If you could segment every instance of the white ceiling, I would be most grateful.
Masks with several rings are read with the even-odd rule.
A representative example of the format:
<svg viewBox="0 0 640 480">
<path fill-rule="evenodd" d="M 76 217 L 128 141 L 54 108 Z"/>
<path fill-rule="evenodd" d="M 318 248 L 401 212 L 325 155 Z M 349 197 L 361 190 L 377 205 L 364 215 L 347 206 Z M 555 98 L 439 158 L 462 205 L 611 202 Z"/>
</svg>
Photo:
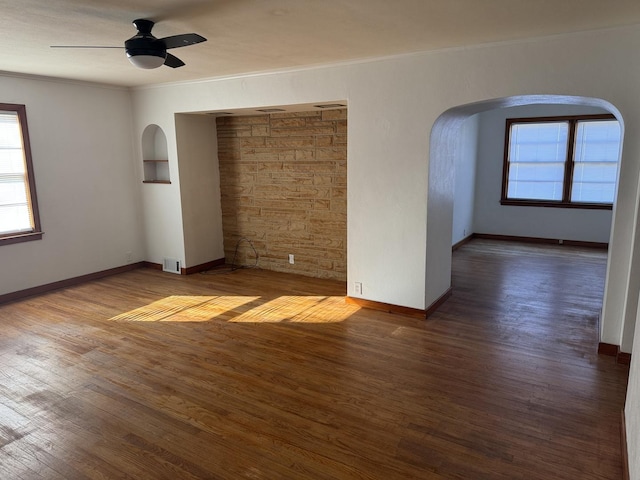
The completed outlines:
<svg viewBox="0 0 640 480">
<path fill-rule="evenodd" d="M 0 35 L 2 39 L 0 69 L 5 71 L 59 77 L 126 86 L 135 86 L 233 75 L 439 49 L 613 27 L 640 23 L 640 0 L 224 0 L 0 0 Z M 121 49 L 51 49 L 50 45 L 97 45 L 122 46 L 124 41 L 136 33 L 130 22 L 137 18 L 149 18 L 157 23 L 152 33 L 158 37 L 194 32 L 208 38 L 207 42 L 170 51 L 185 62 L 186 66 L 176 69 L 164 67 L 153 70 L 139 70 L 132 66 Z"/>
</svg>

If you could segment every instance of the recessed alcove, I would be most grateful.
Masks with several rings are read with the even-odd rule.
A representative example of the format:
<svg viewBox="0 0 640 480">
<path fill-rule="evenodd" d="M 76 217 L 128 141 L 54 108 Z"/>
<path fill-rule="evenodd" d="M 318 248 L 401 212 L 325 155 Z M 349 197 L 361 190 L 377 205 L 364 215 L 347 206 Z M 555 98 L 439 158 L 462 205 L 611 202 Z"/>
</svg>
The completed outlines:
<svg viewBox="0 0 640 480">
<path fill-rule="evenodd" d="M 315 277 L 346 281 L 347 241 L 347 102 L 343 101 L 216 112 L 217 152 L 220 176 L 222 221 L 226 262 L 252 266 L 259 259 L 260 268 Z"/>
<path fill-rule="evenodd" d="M 143 169 L 143 183 L 171 184 L 168 157 L 167 140 L 162 128 L 155 124 L 151 124 L 146 127 L 142 135 Z"/>
</svg>

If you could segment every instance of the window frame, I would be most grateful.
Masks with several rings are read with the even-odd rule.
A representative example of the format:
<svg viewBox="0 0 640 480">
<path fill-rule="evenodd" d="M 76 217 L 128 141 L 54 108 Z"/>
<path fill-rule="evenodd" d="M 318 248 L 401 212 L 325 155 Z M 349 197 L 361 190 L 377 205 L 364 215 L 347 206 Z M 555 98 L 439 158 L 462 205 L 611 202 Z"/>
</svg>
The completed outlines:
<svg viewBox="0 0 640 480">
<path fill-rule="evenodd" d="M 613 210 L 613 203 L 571 202 L 571 189 L 573 184 L 575 141 L 578 122 L 605 120 L 618 120 L 613 114 L 594 114 L 587 115 L 551 116 L 542 117 L 510 118 L 506 119 L 501 200 L 501 205 L 568 208 Z M 568 130 L 567 149 L 565 154 L 563 184 L 563 195 L 560 201 L 553 200 L 521 199 L 507 198 L 508 188 L 511 127 L 513 124 L 532 123 L 551 123 L 568 122 Z M 618 175 L 620 162 L 618 158 Z"/>
<path fill-rule="evenodd" d="M 15 112 L 17 115 L 22 138 L 22 146 L 24 157 L 26 173 L 26 182 L 28 191 L 31 210 L 31 216 L 33 220 L 33 230 L 24 232 L 11 232 L 0 234 L 0 246 L 4 245 L 39 240 L 43 237 L 41 226 L 37 198 L 35 181 L 27 118 L 26 110 L 26 106 L 22 104 L 18 104 L 0 103 L 0 111 L 9 112 Z"/>
</svg>

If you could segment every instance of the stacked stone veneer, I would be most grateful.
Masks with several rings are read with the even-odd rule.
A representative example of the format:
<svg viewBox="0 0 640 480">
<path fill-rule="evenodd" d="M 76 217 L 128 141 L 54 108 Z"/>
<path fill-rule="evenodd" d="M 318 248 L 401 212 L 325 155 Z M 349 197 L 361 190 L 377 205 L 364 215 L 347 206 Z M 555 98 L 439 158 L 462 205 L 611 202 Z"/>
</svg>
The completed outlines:
<svg viewBox="0 0 640 480">
<path fill-rule="evenodd" d="M 316 277 L 346 280 L 346 234 L 347 110 L 333 110 L 275 114 L 254 116 L 218 117 L 217 125 L 225 254 L 227 264 L 233 261 L 236 245 L 240 245 L 235 264 L 252 265 L 256 257 L 247 241 L 237 242 L 242 238 L 250 239 L 259 254 L 259 268 L 295 273 Z M 288 261 L 288 254 L 295 255 L 295 262 L 292 266 Z"/>
</svg>

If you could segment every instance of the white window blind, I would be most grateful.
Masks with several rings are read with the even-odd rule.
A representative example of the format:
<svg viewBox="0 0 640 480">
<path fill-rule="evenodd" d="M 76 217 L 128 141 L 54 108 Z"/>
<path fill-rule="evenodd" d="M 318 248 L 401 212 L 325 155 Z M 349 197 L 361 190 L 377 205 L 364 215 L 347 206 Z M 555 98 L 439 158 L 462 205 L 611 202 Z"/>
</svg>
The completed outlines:
<svg viewBox="0 0 640 480">
<path fill-rule="evenodd" d="M 563 186 L 569 127 L 568 122 L 545 122 L 547 123 L 512 124 L 510 135 L 510 146 L 508 155 L 509 167 L 507 198 L 512 199 L 543 200 L 561 201 L 563 196 Z"/>
<path fill-rule="evenodd" d="M 621 131 L 619 121 L 586 121 L 578 123 L 575 142 L 574 166 L 571 195 L 571 202 L 614 203 L 615 193 L 618 169 L 618 161 L 620 153 Z"/>
<path fill-rule="evenodd" d="M 29 232 L 34 230 L 34 222 L 30 200 L 29 186 L 23 141 L 18 113 L 9 111 L 0 111 L 0 235 Z"/>
<path fill-rule="evenodd" d="M 505 150 L 501 204 L 518 205 L 611 209 L 615 200 L 622 136 L 621 125 L 612 114 L 597 114 L 593 115 L 507 119 L 507 142 Z"/>
</svg>

